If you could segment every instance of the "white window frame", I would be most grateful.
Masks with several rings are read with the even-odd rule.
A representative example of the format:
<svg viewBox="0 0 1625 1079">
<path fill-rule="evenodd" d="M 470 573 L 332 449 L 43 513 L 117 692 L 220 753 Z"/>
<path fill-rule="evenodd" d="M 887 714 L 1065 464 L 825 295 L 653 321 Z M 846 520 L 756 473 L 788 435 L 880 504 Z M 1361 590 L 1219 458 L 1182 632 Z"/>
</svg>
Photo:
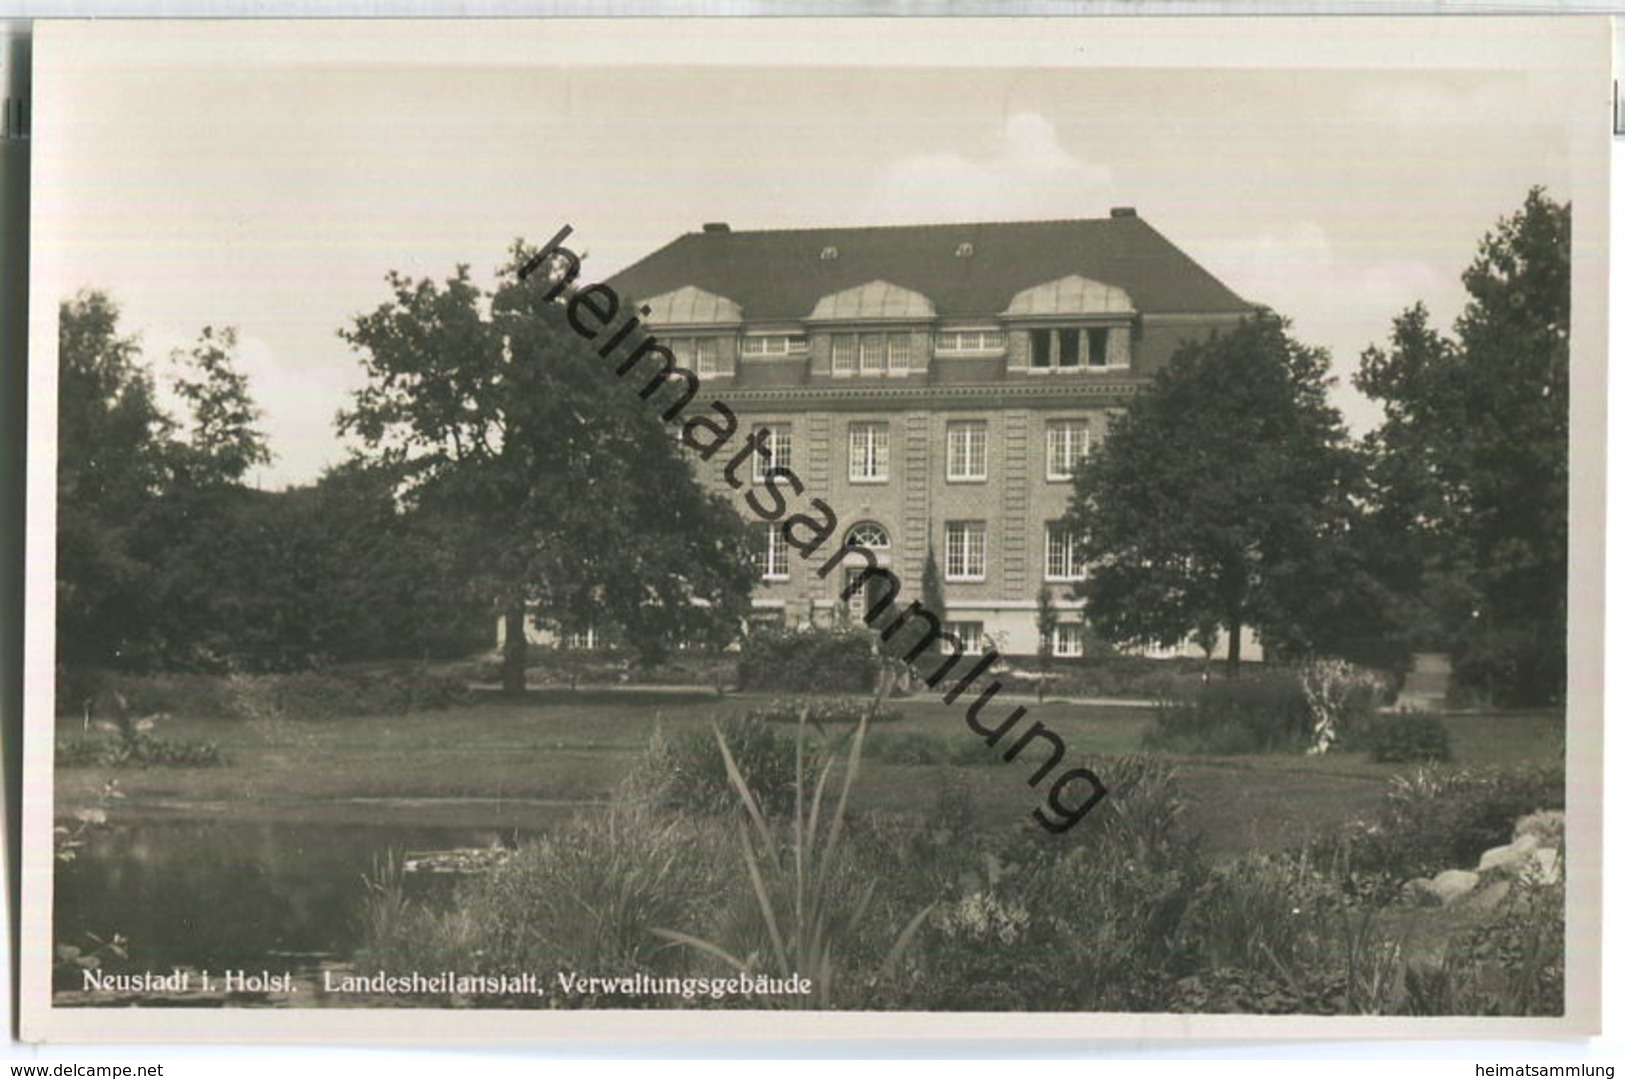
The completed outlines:
<svg viewBox="0 0 1625 1079">
<path fill-rule="evenodd" d="M 741 346 L 741 356 L 756 358 L 780 358 L 801 354 L 807 350 L 806 334 L 786 333 L 770 333 L 768 334 L 749 334 L 744 337 Z"/>
<path fill-rule="evenodd" d="M 781 525 L 774 523 L 764 525 L 765 536 L 760 565 L 762 581 L 785 581 L 789 579 L 789 567 L 788 544 L 781 530 Z"/>
<path fill-rule="evenodd" d="M 944 621 L 942 627 L 944 634 L 953 636 L 959 641 L 965 654 L 978 650 L 985 635 L 985 623 L 980 620 L 961 619 Z M 945 639 L 939 643 L 943 654 L 952 654 L 953 650 Z M 965 627 L 974 627 L 973 631 Z"/>
<path fill-rule="evenodd" d="M 1008 347 L 1003 330 L 945 330 L 937 332 L 935 354 L 953 356 L 986 356 L 1003 354 Z"/>
<path fill-rule="evenodd" d="M 1092 431 L 1087 421 L 1079 419 L 1050 420 L 1046 425 L 1046 477 L 1048 481 L 1068 481 L 1073 479 L 1077 462 L 1087 458 L 1091 449 Z M 1081 448 L 1073 444 L 1081 441 Z M 1066 435 L 1058 441 L 1057 435 Z"/>
<path fill-rule="evenodd" d="M 1087 371 L 1129 370 L 1133 366 L 1131 346 L 1124 349 L 1124 361 L 1116 363 L 1111 362 L 1113 334 L 1131 334 L 1130 326 L 1120 323 L 1079 323 L 1047 327 L 1032 327 L 1025 331 L 1030 334 L 1042 333 L 1050 336 L 1050 353 L 1047 364 L 1040 366 L 1035 361 L 1036 352 L 1029 345 L 1028 374 L 1041 375 Z M 1064 332 L 1075 332 L 1078 336 L 1078 362 L 1070 366 L 1061 366 L 1059 335 Z M 1091 330 L 1106 332 L 1101 364 L 1090 364 L 1092 350 L 1088 344 Z"/>
<path fill-rule="evenodd" d="M 952 582 L 982 581 L 986 579 L 987 553 L 987 537 L 986 522 L 981 520 L 946 521 L 944 528 L 945 543 L 944 580 Z"/>
<path fill-rule="evenodd" d="M 909 373 L 912 360 L 912 337 L 906 333 L 887 335 L 885 347 L 887 374 L 893 376 L 904 376 Z"/>
<path fill-rule="evenodd" d="M 856 533 L 861 529 L 872 528 L 878 530 L 882 538 L 882 543 L 856 541 L 872 551 L 882 551 L 891 549 L 891 543 L 889 531 L 877 521 L 860 521 L 852 526 L 848 531 L 845 546 L 853 546 L 856 540 Z"/>
<path fill-rule="evenodd" d="M 858 334 L 858 351 L 857 373 L 864 376 L 874 376 L 883 375 L 886 370 L 886 335 L 875 333 Z"/>
<path fill-rule="evenodd" d="M 949 421 L 947 425 L 947 444 L 946 478 L 949 482 L 985 482 L 987 478 L 988 423 L 979 421 Z M 979 431 L 980 439 L 975 437 Z"/>
<path fill-rule="evenodd" d="M 766 459 L 759 453 L 753 455 L 753 479 L 755 483 L 765 483 L 769 469 L 780 467 L 792 470 L 794 440 L 792 425 L 787 423 L 766 423 L 756 425 L 755 429 L 767 428 L 769 433 L 766 445 L 770 456 Z"/>
<path fill-rule="evenodd" d="M 570 630 L 563 633 L 562 643 L 566 651 L 594 650 L 599 646 L 595 626 L 589 625 L 583 630 Z"/>
<path fill-rule="evenodd" d="M 719 339 L 713 337 L 694 338 L 694 349 L 695 357 L 693 370 L 701 377 L 714 376 L 721 373 L 721 352 Z"/>
<path fill-rule="evenodd" d="M 1073 658 L 1083 655 L 1084 627 L 1081 622 L 1060 622 L 1054 628 L 1051 643 L 1051 654 L 1060 658 Z"/>
<path fill-rule="evenodd" d="M 849 481 L 853 483 L 874 484 L 889 482 L 889 424 L 882 421 L 854 421 L 849 426 Z"/>
<path fill-rule="evenodd" d="M 857 335 L 848 333 L 831 335 L 831 364 L 832 374 L 839 377 L 850 377 L 858 372 L 858 344 Z"/>
<path fill-rule="evenodd" d="M 1045 532 L 1044 581 L 1076 581 L 1084 579 L 1085 573 L 1078 556 L 1079 536 L 1065 528 L 1062 522 L 1047 522 Z"/>
</svg>

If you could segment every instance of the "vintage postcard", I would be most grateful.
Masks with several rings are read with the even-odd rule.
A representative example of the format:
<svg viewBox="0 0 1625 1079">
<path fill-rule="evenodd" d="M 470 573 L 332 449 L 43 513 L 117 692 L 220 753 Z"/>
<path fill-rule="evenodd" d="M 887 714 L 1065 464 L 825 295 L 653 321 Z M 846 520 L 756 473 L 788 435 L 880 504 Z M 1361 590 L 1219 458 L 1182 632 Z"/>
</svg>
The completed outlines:
<svg viewBox="0 0 1625 1079">
<path fill-rule="evenodd" d="M 41 22 L 34 34 L 23 1036 L 31 1041 L 488 1040 L 563 1037 L 1576 1037 L 1599 1029 L 1602 485 L 1610 33 L 1607 19 L 1530 20 L 658 19 L 471 22 Z"/>
</svg>

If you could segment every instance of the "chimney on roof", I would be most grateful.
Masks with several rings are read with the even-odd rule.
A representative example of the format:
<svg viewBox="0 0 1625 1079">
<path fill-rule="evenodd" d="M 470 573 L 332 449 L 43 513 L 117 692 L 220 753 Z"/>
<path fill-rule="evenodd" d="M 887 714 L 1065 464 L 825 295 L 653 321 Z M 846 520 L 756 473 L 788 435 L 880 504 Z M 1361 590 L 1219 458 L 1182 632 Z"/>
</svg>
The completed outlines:
<svg viewBox="0 0 1625 1079">
<path fill-rule="evenodd" d="M 1137 217 L 1137 212 L 1135 207 L 1131 206 L 1119 206 L 1110 208 L 1110 216 L 1113 218 L 1132 218 Z"/>
<path fill-rule="evenodd" d="M 704 232 L 710 234 L 728 234 L 731 230 L 728 222 L 705 222 L 702 227 Z"/>
</svg>

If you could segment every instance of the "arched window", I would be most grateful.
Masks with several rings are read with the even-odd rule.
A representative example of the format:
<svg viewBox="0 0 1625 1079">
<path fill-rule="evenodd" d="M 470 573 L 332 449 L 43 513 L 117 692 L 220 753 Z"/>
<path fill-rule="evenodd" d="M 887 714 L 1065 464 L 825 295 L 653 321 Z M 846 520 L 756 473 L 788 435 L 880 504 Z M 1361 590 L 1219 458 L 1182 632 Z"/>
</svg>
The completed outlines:
<svg viewBox="0 0 1625 1079">
<path fill-rule="evenodd" d="M 873 550 L 887 549 L 891 546 L 888 532 L 880 524 L 870 521 L 856 523 L 849 531 L 844 546 L 863 546 Z"/>
</svg>

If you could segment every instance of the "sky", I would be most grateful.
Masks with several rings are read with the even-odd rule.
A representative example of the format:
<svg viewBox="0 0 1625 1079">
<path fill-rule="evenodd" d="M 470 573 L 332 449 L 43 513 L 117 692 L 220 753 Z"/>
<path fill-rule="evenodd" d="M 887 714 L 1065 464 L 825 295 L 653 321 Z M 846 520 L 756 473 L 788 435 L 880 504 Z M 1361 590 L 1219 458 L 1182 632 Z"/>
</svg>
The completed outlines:
<svg viewBox="0 0 1625 1079">
<path fill-rule="evenodd" d="M 269 489 L 312 480 L 348 454 L 332 423 L 363 375 L 338 329 L 387 300 L 386 271 L 443 278 L 464 261 L 487 283 L 517 236 L 540 242 L 568 222 L 587 257 L 584 278 L 601 279 L 708 220 L 742 229 L 1099 217 L 1125 204 L 1240 294 L 1289 316 L 1300 341 L 1328 349 L 1341 384 L 1332 396 L 1357 433 L 1380 416 L 1349 384 L 1363 348 L 1385 338 L 1392 318 L 1419 300 L 1447 327 L 1466 300 L 1458 280 L 1482 237 L 1538 183 L 1562 201 L 1582 189 L 1573 106 L 1584 72 L 1545 61 L 1484 66 L 1106 66 L 1072 58 L 1033 64 L 991 48 L 982 63 L 932 65 L 930 48 L 908 40 L 908 62 L 884 63 L 887 27 L 853 59 L 814 33 L 784 65 L 738 62 L 750 39 L 683 48 L 693 22 L 672 22 L 668 50 L 639 46 L 635 64 L 541 48 L 473 58 L 414 49 L 410 38 L 374 41 L 369 64 L 261 49 L 237 29 L 195 63 L 178 63 L 104 28 L 95 48 L 54 51 L 49 37 L 36 46 L 36 99 L 57 104 L 34 118 L 36 302 L 55 302 L 83 287 L 108 291 L 159 371 L 206 326 L 233 325 L 276 460 L 252 478 Z"/>
</svg>

